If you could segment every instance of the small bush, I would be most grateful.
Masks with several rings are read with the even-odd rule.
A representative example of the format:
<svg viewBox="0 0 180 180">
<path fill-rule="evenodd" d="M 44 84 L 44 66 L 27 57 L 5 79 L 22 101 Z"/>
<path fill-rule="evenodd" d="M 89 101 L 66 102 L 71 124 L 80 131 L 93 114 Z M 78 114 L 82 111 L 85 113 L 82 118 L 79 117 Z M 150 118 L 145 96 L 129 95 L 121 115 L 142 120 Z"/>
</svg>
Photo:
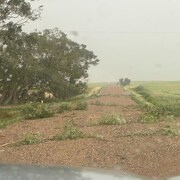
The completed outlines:
<svg viewBox="0 0 180 180">
<path fill-rule="evenodd" d="M 43 141 L 39 134 L 36 134 L 32 133 L 30 134 L 25 134 L 23 139 L 15 144 L 16 146 L 25 145 L 37 144 L 43 142 Z"/>
<path fill-rule="evenodd" d="M 143 115 L 139 118 L 139 122 L 144 123 L 153 123 L 158 122 L 161 120 L 156 117 L 150 114 L 145 114 Z"/>
<path fill-rule="evenodd" d="M 171 106 L 169 106 L 159 103 L 154 104 L 156 105 L 148 105 L 148 104 L 144 106 L 144 112 L 142 116 L 140 117 L 139 121 L 145 123 L 150 123 L 157 122 L 165 120 L 173 120 L 174 118 L 174 117 L 171 113 Z"/>
<path fill-rule="evenodd" d="M 166 105 L 161 103 L 156 103 L 157 104 L 150 106 L 148 104 L 145 108 L 145 112 L 149 114 L 151 114 L 155 117 L 159 118 L 169 116 L 167 115 L 171 115 L 171 106 Z"/>
<path fill-rule="evenodd" d="M 163 135 L 172 136 L 180 136 L 180 129 L 176 127 L 176 128 L 170 125 L 168 125 L 159 130 L 159 133 Z"/>
<path fill-rule="evenodd" d="M 22 112 L 26 120 L 27 119 L 36 119 L 45 118 L 52 117 L 54 114 L 54 112 L 48 108 L 47 107 L 45 104 L 41 103 L 30 103 L 26 105 L 24 106 L 26 107 L 22 108 Z"/>
<path fill-rule="evenodd" d="M 72 109 L 70 105 L 68 104 L 70 103 L 62 103 L 59 108 L 58 111 L 60 113 L 62 113 L 66 111 L 70 111 Z"/>
<path fill-rule="evenodd" d="M 65 125 L 63 129 L 63 132 L 62 133 L 57 135 L 52 138 L 55 140 L 65 140 L 69 139 L 73 140 L 71 139 L 85 138 L 86 136 L 83 132 L 79 131 L 78 130 L 75 126 L 73 121 L 71 121 Z"/>
<path fill-rule="evenodd" d="M 121 125 L 126 123 L 126 120 L 115 114 L 109 114 L 111 115 L 105 114 L 107 115 L 104 115 L 100 118 L 99 123 L 99 124 L 104 125 Z"/>
<path fill-rule="evenodd" d="M 77 102 L 74 109 L 77 110 L 86 110 L 88 106 L 87 102 L 84 102 L 81 101 Z"/>
</svg>

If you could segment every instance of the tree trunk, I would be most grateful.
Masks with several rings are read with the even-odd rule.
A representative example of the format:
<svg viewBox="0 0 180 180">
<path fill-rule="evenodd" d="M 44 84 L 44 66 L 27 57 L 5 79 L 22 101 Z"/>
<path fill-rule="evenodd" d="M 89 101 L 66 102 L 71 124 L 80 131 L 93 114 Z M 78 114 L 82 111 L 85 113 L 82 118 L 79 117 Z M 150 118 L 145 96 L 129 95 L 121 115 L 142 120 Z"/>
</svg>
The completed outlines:
<svg viewBox="0 0 180 180">
<path fill-rule="evenodd" d="M 1 99 L 0 100 L 0 104 L 3 104 L 4 100 L 6 96 L 6 93 L 3 93 Z"/>
<path fill-rule="evenodd" d="M 5 100 L 3 104 L 6 105 L 10 103 L 11 102 L 12 102 L 13 93 L 13 89 L 9 94 L 9 97 Z"/>
<path fill-rule="evenodd" d="M 17 94 L 17 90 L 13 92 L 12 102 L 13 104 L 17 104 L 18 103 L 18 99 L 17 96 L 18 98 Z"/>
</svg>

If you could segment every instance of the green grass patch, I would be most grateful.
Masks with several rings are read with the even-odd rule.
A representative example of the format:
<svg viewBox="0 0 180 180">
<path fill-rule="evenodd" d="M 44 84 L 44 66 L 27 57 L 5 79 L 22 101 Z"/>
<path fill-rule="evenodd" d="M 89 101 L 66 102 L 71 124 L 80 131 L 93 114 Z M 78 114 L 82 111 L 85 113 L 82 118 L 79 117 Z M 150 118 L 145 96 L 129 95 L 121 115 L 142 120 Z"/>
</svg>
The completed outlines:
<svg viewBox="0 0 180 180">
<path fill-rule="evenodd" d="M 180 126 L 178 125 L 177 127 L 177 124 L 175 128 L 173 125 L 166 125 L 166 126 L 160 129 L 159 132 L 160 134 L 168 136 L 180 136 Z"/>
<path fill-rule="evenodd" d="M 141 97 L 134 93 L 132 93 L 131 95 L 130 93 L 130 98 L 135 102 L 136 102 L 138 106 L 142 107 L 148 102 L 144 101 L 145 100 L 141 98 Z"/>
<path fill-rule="evenodd" d="M 22 109 L 22 113 L 25 119 L 39 119 L 46 118 L 54 116 L 54 113 L 47 104 L 41 103 L 29 103 L 25 105 Z"/>
<path fill-rule="evenodd" d="M 139 122 L 144 123 L 151 123 L 163 121 L 173 121 L 175 119 L 173 114 L 171 110 L 171 106 L 166 105 L 162 104 L 158 103 L 160 104 L 150 105 L 145 105 L 143 110 L 143 114 L 139 117 Z"/>
<path fill-rule="evenodd" d="M 169 119 L 168 117 L 176 116 L 180 116 L 180 82 L 149 82 L 149 85 L 148 82 L 143 82 L 142 85 L 136 86 L 137 87 L 131 86 L 130 90 L 135 93 L 131 96 L 133 100 L 134 100 L 141 106 L 144 112 L 143 116 L 141 117 L 140 122 L 157 122 L 161 120 L 165 120 Z M 177 88 L 174 91 L 173 88 Z M 144 101 L 141 100 L 144 99 Z"/>
<path fill-rule="evenodd" d="M 65 126 L 64 125 L 63 132 L 59 134 L 58 134 L 53 137 L 53 140 L 65 140 L 69 139 L 71 140 L 76 139 L 90 137 L 88 136 L 82 132 L 77 129 L 73 121 L 68 122 Z"/>
<path fill-rule="evenodd" d="M 119 125 L 126 124 L 126 120 L 120 116 L 116 114 L 106 114 L 102 115 L 102 116 L 99 120 L 98 124 L 103 125 Z"/>
<path fill-rule="evenodd" d="M 43 142 L 43 141 L 42 137 L 38 134 L 34 133 L 29 133 L 31 134 L 26 134 L 22 135 L 24 136 L 22 140 L 21 140 L 16 143 L 15 142 L 15 146 L 27 145 L 38 144 Z"/>
<path fill-rule="evenodd" d="M 72 110 L 72 107 L 70 103 L 65 102 L 59 105 L 61 106 L 58 108 L 58 113 L 64 113 L 64 112 Z"/>
<path fill-rule="evenodd" d="M 8 126 L 9 125 L 13 124 L 22 120 L 23 120 L 23 118 L 21 114 L 19 109 L 15 108 L 2 108 L 4 109 L 0 109 L 0 128 L 4 128 Z"/>
<path fill-rule="evenodd" d="M 76 102 L 74 109 L 75 110 L 87 110 L 88 106 L 87 102 L 83 101 L 80 101 Z"/>
<path fill-rule="evenodd" d="M 134 88 L 132 88 L 133 91 L 140 95 L 141 95 L 141 97 L 145 99 L 147 102 L 152 103 L 154 102 L 154 98 L 151 96 L 150 91 L 149 91 L 142 86 L 140 86 L 142 85 L 138 86 Z"/>
<path fill-rule="evenodd" d="M 180 126 L 177 124 L 172 124 L 170 125 L 166 125 L 159 129 L 154 130 L 150 129 L 146 131 L 141 131 L 129 132 L 127 135 L 126 133 L 125 137 L 131 136 L 129 137 L 142 136 L 180 136 Z"/>
<path fill-rule="evenodd" d="M 157 96 L 161 95 L 166 96 L 168 95 L 173 96 L 180 96 L 180 81 L 135 81 L 131 83 L 131 87 L 136 87 L 140 85 L 141 85 L 145 88 L 149 90 L 153 96 Z"/>
</svg>

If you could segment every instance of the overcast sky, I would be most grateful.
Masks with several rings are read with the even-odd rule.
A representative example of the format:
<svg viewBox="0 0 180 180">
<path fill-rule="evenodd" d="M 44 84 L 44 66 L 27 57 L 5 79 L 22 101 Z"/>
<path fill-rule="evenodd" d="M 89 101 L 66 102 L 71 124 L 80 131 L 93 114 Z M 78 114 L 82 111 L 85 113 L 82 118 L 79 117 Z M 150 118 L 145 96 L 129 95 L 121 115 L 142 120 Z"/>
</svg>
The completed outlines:
<svg viewBox="0 0 180 180">
<path fill-rule="evenodd" d="M 35 29 L 40 30 L 57 27 L 68 35 L 69 38 L 79 43 L 82 43 L 87 45 L 88 50 L 92 50 L 98 57 L 100 61 L 99 65 L 90 69 L 89 72 L 89 82 L 105 82 L 116 81 L 122 77 L 128 77 L 134 80 L 180 80 L 180 0 L 41 0 L 37 3 L 34 3 L 35 6 L 40 5 L 44 6 L 41 18 L 41 20 L 27 24 L 24 28 L 25 31 L 31 31 Z M 71 33 L 71 31 L 75 31 L 79 33 Z"/>
</svg>

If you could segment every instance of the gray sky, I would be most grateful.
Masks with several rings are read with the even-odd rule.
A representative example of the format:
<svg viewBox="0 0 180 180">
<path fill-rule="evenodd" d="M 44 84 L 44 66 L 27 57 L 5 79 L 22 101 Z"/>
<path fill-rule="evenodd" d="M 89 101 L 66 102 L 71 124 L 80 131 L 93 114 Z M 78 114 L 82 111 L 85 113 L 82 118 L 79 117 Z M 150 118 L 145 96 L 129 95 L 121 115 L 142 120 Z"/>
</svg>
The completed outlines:
<svg viewBox="0 0 180 180">
<path fill-rule="evenodd" d="M 24 28 L 24 30 L 29 31 L 36 29 L 40 30 L 57 27 L 68 35 L 69 38 L 79 43 L 86 44 L 88 49 L 93 51 L 97 55 L 100 60 L 99 65 L 90 69 L 89 72 L 89 82 L 99 82 L 116 81 L 122 77 L 128 77 L 134 80 L 180 80 L 180 0 L 41 0 L 34 5 L 44 5 L 41 20 L 27 24 Z M 78 35 L 71 34 L 71 31 L 77 31 Z"/>
</svg>

